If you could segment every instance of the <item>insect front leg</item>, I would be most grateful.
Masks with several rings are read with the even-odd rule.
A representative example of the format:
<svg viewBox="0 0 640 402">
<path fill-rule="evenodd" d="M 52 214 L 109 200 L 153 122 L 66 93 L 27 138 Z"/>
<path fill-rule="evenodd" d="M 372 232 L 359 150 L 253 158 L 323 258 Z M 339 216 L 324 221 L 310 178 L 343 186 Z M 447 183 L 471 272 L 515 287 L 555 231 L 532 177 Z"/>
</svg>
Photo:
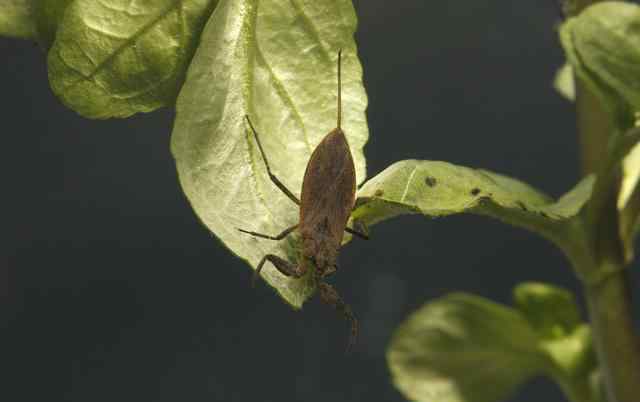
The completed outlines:
<svg viewBox="0 0 640 402">
<path fill-rule="evenodd" d="M 253 287 L 255 287 L 255 283 L 258 278 L 263 267 L 266 261 L 271 262 L 278 271 L 287 276 L 298 278 L 302 277 L 305 273 L 306 269 L 304 265 L 296 265 L 289 262 L 285 260 L 278 256 L 271 254 L 266 254 L 260 261 L 252 277 L 251 283 Z"/>
<path fill-rule="evenodd" d="M 295 225 L 290 227 L 284 230 L 280 233 L 278 235 L 272 236 L 255 232 L 249 231 L 243 229 L 237 228 L 240 232 L 246 233 L 257 237 L 273 240 L 280 240 L 284 238 L 295 230 L 299 225 L 297 224 Z"/>
<path fill-rule="evenodd" d="M 287 188 L 272 172 L 269 164 L 263 149 L 257 132 L 251 122 L 248 115 L 244 115 L 254 135 L 259 149 L 263 159 L 269 176 L 272 182 L 291 200 L 298 205 L 300 205 L 300 200 L 289 190 Z"/>
<path fill-rule="evenodd" d="M 319 280 L 318 285 L 319 296 L 322 301 L 323 302 L 335 308 L 339 312 L 343 314 L 346 319 L 351 323 L 351 331 L 347 347 L 347 353 L 351 350 L 355 344 L 358 332 L 358 322 L 353 313 L 349 305 L 345 303 L 333 287 L 325 282 Z"/>
</svg>

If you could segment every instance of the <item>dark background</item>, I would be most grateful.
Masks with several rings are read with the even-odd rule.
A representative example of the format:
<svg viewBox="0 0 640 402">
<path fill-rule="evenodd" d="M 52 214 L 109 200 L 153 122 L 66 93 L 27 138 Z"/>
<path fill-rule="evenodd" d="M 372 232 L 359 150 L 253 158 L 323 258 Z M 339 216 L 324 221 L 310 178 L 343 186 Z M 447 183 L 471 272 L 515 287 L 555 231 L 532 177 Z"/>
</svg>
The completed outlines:
<svg viewBox="0 0 640 402">
<path fill-rule="evenodd" d="M 267 287 L 249 288 L 250 269 L 225 249 L 196 219 L 179 187 L 169 145 L 173 111 L 164 110 L 123 120 L 90 121 L 65 108 L 49 90 L 43 52 L 32 42 L 0 39 L 0 110 L 2 114 L 0 264 L 1 364 L 8 372 L 0 386 L 0 400 L 13 401 L 403 401 L 391 384 L 384 355 L 392 330 L 425 301 L 454 290 L 465 290 L 509 304 L 512 286 L 524 280 L 547 281 L 579 289 L 562 253 L 536 235 L 470 214 L 431 221 L 417 216 L 397 218 L 374 227 L 371 242 L 354 241 L 341 252 L 342 269 L 334 282 L 361 320 L 361 338 L 353 356 L 342 355 L 348 328 L 331 310 L 312 300 L 301 313 L 294 312 Z M 559 19 L 554 2 L 464 1 L 432 2 L 367 0 L 355 2 L 361 20 L 357 37 L 369 99 L 370 141 L 366 148 L 370 177 L 395 161 L 410 158 L 441 160 L 498 171 L 524 180 L 556 197 L 579 180 L 573 106 L 556 95 L 551 84 L 556 69 L 564 60 L 554 31 Z M 559 390 L 548 380 L 538 379 L 525 386 L 510 401 L 564 400 Z"/>
</svg>

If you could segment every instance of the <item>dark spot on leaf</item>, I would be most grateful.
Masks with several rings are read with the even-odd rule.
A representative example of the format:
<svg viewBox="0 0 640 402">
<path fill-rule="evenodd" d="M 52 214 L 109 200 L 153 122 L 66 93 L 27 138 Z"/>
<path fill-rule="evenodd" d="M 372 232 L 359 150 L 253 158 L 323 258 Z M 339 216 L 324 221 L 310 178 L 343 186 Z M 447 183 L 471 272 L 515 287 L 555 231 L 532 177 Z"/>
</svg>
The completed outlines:
<svg viewBox="0 0 640 402">
<path fill-rule="evenodd" d="M 516 204 L 524 211 L 528 211 L 528 210 L 526 206 L 523 202 L 519 201 L 516 201 Z"/>
<path fill-rule="evenodd" d="M 380 189 L 378 189 L 374 192 L 374 196 L 375 196 L 379 197 L 384 195 L 384 191 Z"/>
<path fill-rule="evenodd" d="M 425 179 L 425 184 L 430 187 L 432 187 L 436 186 L 437 182 L 437 179 L 433 177 L 429 176 L 428 175 Z"/>
<path fill-rule="evenodd" d="M 478 188 L 473 188 L 471 191 L 471 195 L 476 196 L 482 191 Z"/>
<path fill-rule="evenodd" d="M 541 211 L 539 213 L 542 217 L 547 218 L 549 217 L 545 212 Z"/>
</svg>

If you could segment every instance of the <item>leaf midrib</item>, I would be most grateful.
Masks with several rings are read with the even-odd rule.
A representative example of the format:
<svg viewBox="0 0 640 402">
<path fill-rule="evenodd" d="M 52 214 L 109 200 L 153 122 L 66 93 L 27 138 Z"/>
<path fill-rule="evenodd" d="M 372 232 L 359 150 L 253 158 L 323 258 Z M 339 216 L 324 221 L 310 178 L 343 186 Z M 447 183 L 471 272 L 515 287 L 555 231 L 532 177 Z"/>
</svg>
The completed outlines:
<svg viewBox="0 0 640 402">
<path fill-rule="evenodd" d="M 91 80 L 101 71 L 137 40 L 139 38 L 145 34 L 177 8 L 182 9 L 183 5 L 183 0 L 177 0 L 167 8 L 158 14 L 158 16 L 151 20 L 151 21 L 144 25 L 129 38 L 125 41 L 103 60 L 97 64 L 91 72 L 86 76 L 81 74 L 82 78 L 66 86 L 71 88 L 84 81 Z M 81 72 L 71 66 L 61 57 L 61 60 L 65 62 L 66 65 L 76 71 Z M 184 27 L 181 27 L 180 32 L 184 32 Z M 179 42 L 184 40 L 184 38 L 179 38 Z M 182 25 L 182 19 L 178 22 Z"/>
</svg>

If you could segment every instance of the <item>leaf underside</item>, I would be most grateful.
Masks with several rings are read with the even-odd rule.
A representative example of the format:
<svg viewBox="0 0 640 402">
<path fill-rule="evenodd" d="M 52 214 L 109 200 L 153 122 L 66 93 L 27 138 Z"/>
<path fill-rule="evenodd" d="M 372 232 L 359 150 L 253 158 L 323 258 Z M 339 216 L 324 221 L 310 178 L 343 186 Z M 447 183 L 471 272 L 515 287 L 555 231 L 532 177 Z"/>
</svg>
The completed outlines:
<svg viewBox="0 0 640 402">
<path fill-rule="evenodd" d="M 387 359 L 395 384 L 408 399 L 423 402 L 501 402 L 521 384 L 537 375 L 550 376 L 569 396 L 579 394 L 590 400 L 586 386 L 597 367 L 589 325 L 580 322 L 578 308 L 572 294 L 558 287 L 540 283 L 523 283 L 514 290 L 517 309 L 495 303 L 483 298 L 463 293 L 454 293 L 427 303 L 415 312 L 395 331 L 387 352 Z"/>
<path fill-rule="evenodd" d="M 497 402 L 503 400 L 520 384 L 543 369 L 546 363 L 545 358 L 538 352 L 536 335 L 522 315 L 511 309 L 479 297 L 461 293 L 456 293 L 428 303 L 409 317 L 396 331 L 392 339 L 387 356 L 394 383 L 408 399 L 423 402 Z"/>
<path fill-rule="evenodd" d="M 493 217 L 513 225 L 523 227 L 540 234 L 554 241 L 559 241 L 565 232 L 565 226 L 569 220 L 578 214 L 590 196 L 594 178 L 590 176 L 583 180 L 572 190 L 556 201 L 522 182 L 496 173 L 454 165 L 446 162 L 433 161 L 405 160 L 394 164 L 365 184 L 358 194 L 360 206 L 351 215 L 367 224 L 373 224 L 400 214 L 423 214 L 427 216 L 436 217 L 458 213 L 469 212 Z"/>
<path fill-rule="evenodd" d="M 173 103 L 196 45 L 201 28 L 215 5 L 216 0 L 151 0 L 144 2 L 133 2 L 125 0 L 108 0 L 96 1 L 76 0 L 66 8 L 55 34 L 55 39 L 48 55 L 49 78 L 53 91 L 69 107 L 85 117 L 94 118 L 127 117 L 138 112 L 147 112 Z"/>
<path fill-rule="evenodd" d="M 175 158 L 181 184 L 194 210 L 205 225 L 233 252 L 254 267 L 263 255 L 272 253 L 296 262 L 299 255 L 295 234 L 279 242 L 256 238 L 240 232 L 236 228 L 273 235 L 298 222 L 298 208 L 270 181 L 256 143 L 243 116 L 249 115 L 258 132 L 274 174 L 298 197 L 304 172 L 311 152 L 327 133 L 336 126 L 337 102 L 337 52 L 343 50 L 342 75 L 343 129 L 347 137 L 355 164 L 358 183 L 365 179 L 365 162 L 362 150 L 368 136 L 364 112 L 368 101 L 362 83 L 362 73 L 353 36 L 356 26 L 356 16 L 351 0 L 325 2 L 294 0 L 221 0 L 206 26 L 177 102 L 175 126 L 172 135 L 172 151 Z M 287 278 L 267 264 L 262 272 L 263 277 L 293 307 L 299 308 L 315 289 L 309 277 L 299 280 Z"/>
</svg>

